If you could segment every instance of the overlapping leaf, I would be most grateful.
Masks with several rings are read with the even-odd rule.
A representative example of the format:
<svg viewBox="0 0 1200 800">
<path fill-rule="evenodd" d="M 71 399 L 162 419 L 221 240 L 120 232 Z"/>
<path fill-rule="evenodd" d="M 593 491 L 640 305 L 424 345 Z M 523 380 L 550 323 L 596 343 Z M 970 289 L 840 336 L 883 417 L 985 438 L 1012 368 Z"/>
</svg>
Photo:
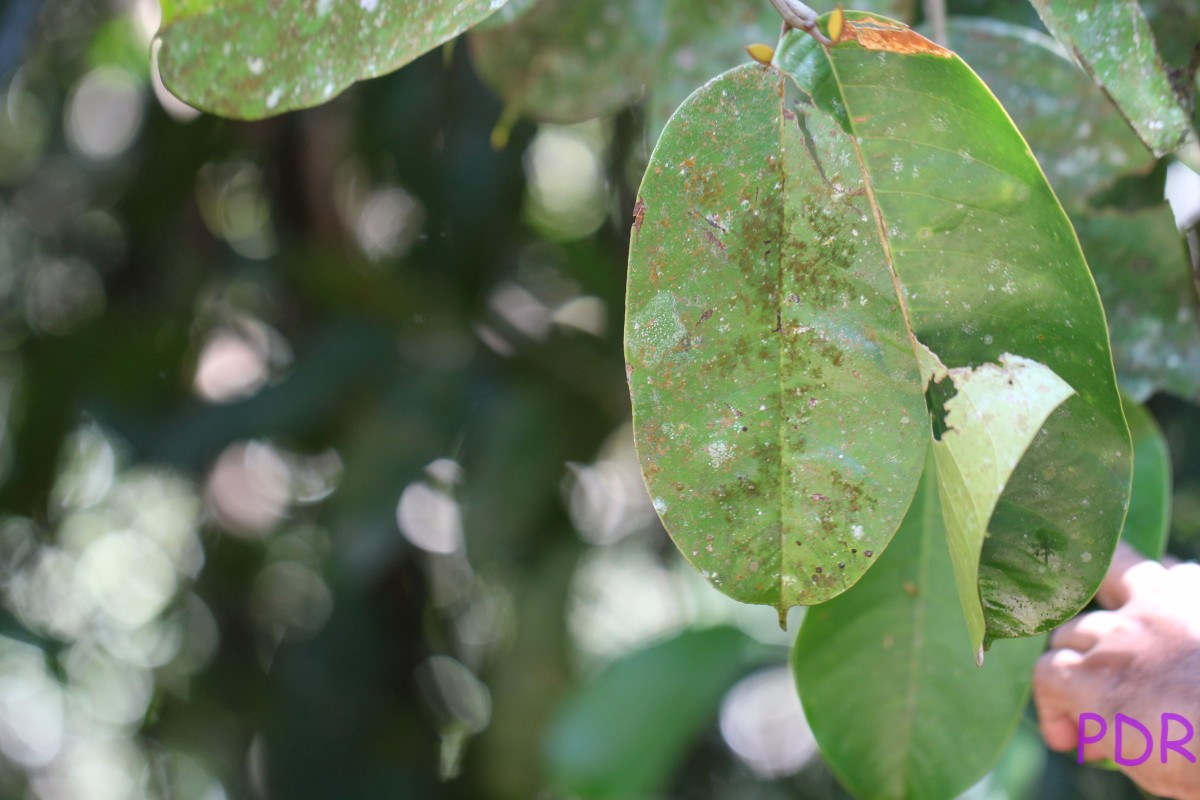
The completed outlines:
<svg viewBox="0 0 1200 800">
<path fill-rule="evenodd" d="M 1139 401 L 1162 389 L 1190 399 L 1200 397 L 1200 325 L 1186 249 L 1166 203 L 1134 212 L 1096 211 L 1087 200 L 1125 173 L 1146 171 L 1154 161 L 1100 89 L 1068 61 L 1055 42 L 1043 33 L 990 20 L 959 18 L 949 22 L 950 45 L 972 64 L 1004 104 L 1042 164 L 1053 187 L 1070 212 L 1105 305 L 1117 374 L 1123 389 Z"/>
<path fill-rule="evenodd" d="M 640 195 L 631 250 L 626 349 L 639 452 L 654 504 L 682 551 L 714 584 L 737 599 L 779 606 L 825 601 L 852 585 L 886 546 L 907 509 L 933 437 L 916 352 L 924 345 L 952 370 L 1027 360 L 1055 375 L 1075 392 L 1036 431 L 1018 467 L 989 486 L 995 507 L 977 567 L 988 638 L 1029 634 L 1064 620 L 1091 597 L 1120 529 L 1129 482 L 1130 447 L 1112 373 L 1102 311 L 1070 226 L 1023 141 L 995 100 L 959 59 L 897 24 L 848 13 L 846 41 L 829 51 L 797 33 L 785 38 L 773 68 L 747 67 L 726 73 L 697 92 L 674 116 L 656 150 Z M 931 401 L 936 424 L 974 424 L 942 416 L 943 395 Z M 989 454 L 968 448 L 980 464 Z"/>
<path fill-rule="evenodd" d="M 866 25 L 846 43 L 827 52 L 810 40 L 793 35 L 777 59 L 787 71 L 814 88 L 814 106 L 841 117 L 855 136 L 906 304 L 912 333 L 950 368 L 996 363 L 1005 352 L 1043 364 L 1077 392 L 1053 413 L 1006 484 L 991 519 L 979 566 L 979 584 L 989 639 L 1043 631 L 1072 614 L 1095 590 L 1120 527 L 1129 490 L 1130 448 L 1113 376 L 1102 310 L 1070 225 L 1026 146 L 1002 108 L 957 58 L 934 54 L 912 33 L 884 23 Z"/>
<path fill-rule="evenodd" d="M 998 364 L 986 364 L 976 368 L 947 369 L 936 356 L 921 344 L 917 354 L 926 381 L 951 382 L 954 394 L 945 404 L 944 430 L 933 442 L 932 451 L 950 555 L 972 646 L 980 649 L 984 641 L 985 623 L 977 585 L 979 559 L 990 518 L 1008 480 L 1049 414 L 1076 392 L 1046 366 L 1017 356 L 1001 355 Z M 983 650 L 977 649 L 977 659 L 982 666 Z"/>
<path fill-rule="evenodd" d="M 1044 645 L 1043 637 L 997 642 L 981 670 L 962 656 L 970 641 L 956 594 L 954 574 L 947 551 L 935 469 L 931 460 L 894 542 L 853 590 L 807 612 L 795 645 L 793 665 L 805 713 L 831 768 L 856 796 L 880 800 L 955 797 L 979 779 L 995 762 L 1011 735 L 1028 697 L 1031 670 Z"/>
<path fill-rule="evenodd" d="M 390 0 L 282 0 L 268 4 L 255 0 L 165 0 L 158 58 L 163 81 L 172 92 L 191 105 L 225 116 L 254 119 L 325 102 L 355 81 L 387 74 L 479 22 L 503 5 L 505 0 L 417 0 L 401 3 Z"/>
<path fill-rule="evenodd" d="M 1090 0 L 1032 0 L 1048 30 L 1070 51 L 1074 58 L 1112 98 L 1146 145 L 1159 156 L 1174 152 L 1194 168 L 1200 169 L 1200 142 L 1191 117 L 1181 103 L 1181 98 L 1190 96 L 1195 90 L 1194 76 L 1178 89 L 1172 84 L 1157 50 L 1152 30 L 1136 0 L 1111 0 L 1102 4 Z"/>
</svg>

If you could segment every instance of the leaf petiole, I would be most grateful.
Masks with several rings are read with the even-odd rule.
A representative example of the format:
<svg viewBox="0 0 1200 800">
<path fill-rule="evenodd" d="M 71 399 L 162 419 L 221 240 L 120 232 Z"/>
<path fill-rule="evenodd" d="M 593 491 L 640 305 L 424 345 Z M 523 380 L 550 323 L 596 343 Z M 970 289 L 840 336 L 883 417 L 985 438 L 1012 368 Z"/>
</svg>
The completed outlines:
<svg viewBox="0 0 1200 800">
<path fill-rule="evenodd" d="M 835 43 L 823 34 L 817 25 L 818 13 L 798 0 L 769 0 L 784 20 L 785 28 L 796 28 L 804 31 L 825 46 L 831 46 Z"/>
</svg>

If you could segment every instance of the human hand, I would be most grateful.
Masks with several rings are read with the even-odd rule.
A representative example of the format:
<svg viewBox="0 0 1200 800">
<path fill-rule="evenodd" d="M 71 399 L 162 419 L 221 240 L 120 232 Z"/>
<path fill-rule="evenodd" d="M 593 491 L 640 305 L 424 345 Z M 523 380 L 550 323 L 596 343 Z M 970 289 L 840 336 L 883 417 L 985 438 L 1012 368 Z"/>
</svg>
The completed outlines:
<svg viewBox="0 0 1200 800">
<path fill-rule="evenodd" d="M 1200 564 L 1186 563 L 1168 567 L 1141 556 L 1121 542 L 1095 599 L 1107 610 L 1081 615 L 1057 629 L 1050 637 L 1050 650 L 1039 659 L 1034 672 L 1034 696 L 1044 740 L 1052 750 L 1077 750 L 1085 760 L 1115 759 L 1119 767 L 1147 792 L 1179 800 L 1200 800 Z M 1154 738 L 1148 757 L 1135 764 L 1146 746 L 1145 735 L 1126 727 L 1121 759 L 1116 750 L 1117 713 L 1142 723 Z M 1093 742 L 1100 724 L 1094 715 L 1088 719 L 1080 750 L 1080 716 L 1092 714 L 1103 718 L 1108 734 Z M 1177 746 L 1165 747 L 1162 739 L 1169 737 Z"/>
</svg>

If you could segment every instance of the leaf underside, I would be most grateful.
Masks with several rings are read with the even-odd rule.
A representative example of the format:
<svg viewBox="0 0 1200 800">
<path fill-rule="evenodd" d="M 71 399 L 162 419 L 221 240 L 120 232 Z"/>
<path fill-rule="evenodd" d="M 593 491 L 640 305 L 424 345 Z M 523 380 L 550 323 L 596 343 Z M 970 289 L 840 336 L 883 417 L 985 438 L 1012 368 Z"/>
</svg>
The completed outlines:
<svg viewBox="0 0 1200 800">
<path fill-rule="evenodd" d="M 1195 168 L 1200 167 L 1200 141 L 1189 114 L 1180 102 L 1157 49 L 1153 32 L 1137 0 L 1110 0 L 1102 4 L 1090 0 L 1032 0 L 1048 30 L 1070 51 L 1075 60 L 1110 96 L 1142 140 L 1158 157 L 1174 152 Z M 1194 75 L 1186 87 L 1185 95 L 1195 91 Z"/>
<path fill-rule="evenodd" d="M 833 771 L 855 796 L 880 800 L 955 797 L 974 783 L 995 763 L 1026 705 L 1033 665 L 1044 648 L 1044 636 L 995 643 L 982 670 L 963 657 L 969 637 L 958 602 L 952 566 L 946 548 L 935 471 L 931 462 L 894 542 L 856 588 L 806 613 L 793 652 L 793 666 L 807 718 Z M 952 752 L 953 758 L 932 757 Z"/>
<path fill-rule="evenodd" d="M 502 5 L 502 0 L 414 0 L 402 4 L 385 0 L 281 0 L 267 4 L 257 0 L 198 0 L 165 5 L 158 61 L 164 84 L 186 103 L 223 116 L 256 119 L 326 102 L 355 81 L 389 73 L 481 21 Z"/>
</svg>

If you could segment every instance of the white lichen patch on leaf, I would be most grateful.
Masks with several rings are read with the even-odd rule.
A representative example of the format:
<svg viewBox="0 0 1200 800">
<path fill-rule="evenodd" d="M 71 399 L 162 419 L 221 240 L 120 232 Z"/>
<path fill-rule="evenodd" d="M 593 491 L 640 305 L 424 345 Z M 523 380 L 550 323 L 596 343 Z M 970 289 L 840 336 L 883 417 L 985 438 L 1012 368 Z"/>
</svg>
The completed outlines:
<svg viewBox="0 0 1200 800">
<path fill-rule="evenodd" d="M 942 509 L 960 600 L 967 618 L 973 652 L 984 644 L 985 624 L 978 586 L 979 560 L 989 521 L 1011 475 L 1053 411 L 1076 392 L 1047 365 L 1005 352 L 997 362 L 973 367 L 947 368 L 936 354 L 918 342 L 918 358 L 924 384 L 950 379 L 956 392 L 945 404 L 945 432 L 933 444 Z"/>
<path fill-rule="evenodd" d="M 636 316 L 631 327 L 630 340 L 641 352 L 648 366 L 657 365 L 660 361 L 688 338 L 688 332 L 680 317 L 677 300 L 670 292 L 659 292 L 640 314 Z"/>
</svg>

